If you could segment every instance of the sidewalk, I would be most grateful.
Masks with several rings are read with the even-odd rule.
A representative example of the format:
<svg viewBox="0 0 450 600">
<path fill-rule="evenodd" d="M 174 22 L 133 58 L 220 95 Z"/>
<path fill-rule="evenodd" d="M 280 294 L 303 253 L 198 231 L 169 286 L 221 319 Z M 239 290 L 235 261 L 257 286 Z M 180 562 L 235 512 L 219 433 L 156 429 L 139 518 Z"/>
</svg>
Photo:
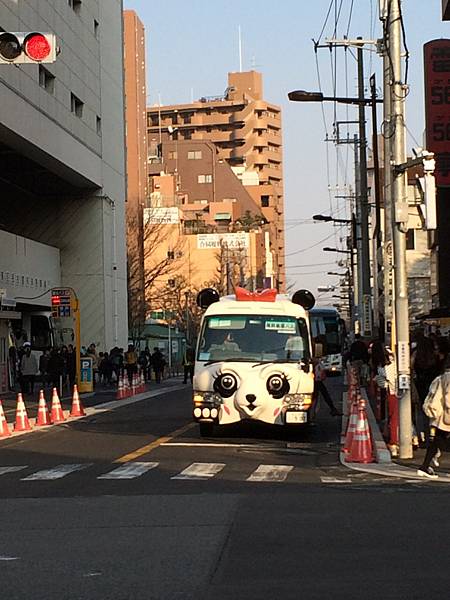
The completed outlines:
<svg viewBox="0 0 450 600">
<path fill-rule="evenodd" d="M 366 401 L 366 410 L 370 428 L 374 444 L 374 451 L 377 462 L 368 464 L 354 463 L 347 462 L 344 452 L 341 449 L 340 456 L 340 460 L 341 464 L 349 469 L 376 475 L 404 479 L 412 483 L 416 483 L 419 481 L 429 483 L 450 483 L 450 452 L 442 454 L 439 460 L 440 464 L 439 468 L 435 469 L 440 478 L 431 480 L 417 475 L 417 470 L 422 463 L 426 450 L 422 449 L 414 450 L 414 458 L 402 460 L 398 458 L 392 459 L 389 451 L 380 431 L 364 389 L 361 392 Z M 342 419 L 341 440 L 345 439 L 348 418 L 347 409 L 347 395 L 344 391 L 343 398 L 343 408 L 344 414 Z"/>
</svg>

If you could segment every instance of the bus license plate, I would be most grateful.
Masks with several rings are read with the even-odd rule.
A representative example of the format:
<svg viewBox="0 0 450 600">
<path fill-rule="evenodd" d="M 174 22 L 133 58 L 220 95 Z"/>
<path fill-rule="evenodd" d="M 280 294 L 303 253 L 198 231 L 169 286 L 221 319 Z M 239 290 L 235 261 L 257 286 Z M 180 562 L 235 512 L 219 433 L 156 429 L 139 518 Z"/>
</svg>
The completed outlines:
<svg viewBox="0 0 450 600">
<path fill-rule="evenodd" d="M 303 411 L 301 412 L 286 412 L 286 423 L 290 424 L 293 423 L 306 423 L 307 421 L 307 413 Z"/>
</svg>

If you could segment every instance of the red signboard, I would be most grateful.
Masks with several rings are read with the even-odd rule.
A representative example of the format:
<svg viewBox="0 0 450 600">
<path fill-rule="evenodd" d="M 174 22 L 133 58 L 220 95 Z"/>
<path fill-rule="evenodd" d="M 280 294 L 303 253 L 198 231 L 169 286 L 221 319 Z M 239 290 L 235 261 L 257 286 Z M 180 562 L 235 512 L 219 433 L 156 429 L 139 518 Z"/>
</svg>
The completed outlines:
<svg viewBox="0 0 450 600">
<path fill-rule="evenodd" d="M 426 140 L 426 149 L 435 153 L 436 165 L 435 177 L 437 186 L 450 186 L 450 39 L 439 39 L 428 42 L 424 46 L 425 96 Z"/>
</svg>

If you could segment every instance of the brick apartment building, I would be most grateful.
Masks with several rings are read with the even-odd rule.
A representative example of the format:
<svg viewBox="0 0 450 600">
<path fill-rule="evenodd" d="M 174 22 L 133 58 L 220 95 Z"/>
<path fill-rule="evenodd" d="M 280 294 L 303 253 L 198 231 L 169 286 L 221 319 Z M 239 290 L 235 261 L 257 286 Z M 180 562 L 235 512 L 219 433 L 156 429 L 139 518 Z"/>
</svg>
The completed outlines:
<svg viewBox="0 0 450 600">
<path fill-rule="evenodd" d="M 256 71 L 228 73 L 228 87 L 222 97 L 204 97 L 197 101 L 189 104 L 147 107 L 148 152 L 158 161 L 160 142 L 180 143 L 207 140 L 212 142 L 217 150 L 217 160 L 226 162 L 232 170 L 269 224 L 266 238 L 270 252 L 271 284 L 283 291 L 285 286 L 284 212 L 281 125 L 281 112 L 279 107 L 263 100 L 262 75 Z M 205 201 L 205 192 L 214 194 L 216 179 L 212 171 L 215 163 L 211 149 L 210 165 L 204 172 L 206 186 L 191 192 L 190 201 Z M 176 154 L 176 148 L 171 151 Z"/>
</svg>

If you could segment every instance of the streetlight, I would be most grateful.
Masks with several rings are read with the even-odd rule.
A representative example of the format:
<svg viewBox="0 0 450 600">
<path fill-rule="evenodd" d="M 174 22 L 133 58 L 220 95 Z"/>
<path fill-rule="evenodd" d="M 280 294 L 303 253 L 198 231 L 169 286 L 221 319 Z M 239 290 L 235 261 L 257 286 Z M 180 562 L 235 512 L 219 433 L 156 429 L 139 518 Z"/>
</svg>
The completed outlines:
<svg viewBox="0 0 450 600">
<path fill-rule="evenodd" d="M 370 248 L 369 244 L 367 163 L 365 117 L 365 106 L 371 105 L 373 114 L 377 103 L 383 103 L 382 99 L 376 98 L 373 91 L 371 98 L 364 98 L 364 92 L 363 59 L 362 48 L 358 46 L 358 86 L 359 96 L 356 98 L 325 96 L 320 92 L 310 92 L 303 90 L 296 90 L 288 93 L 289 100 L 297 102 L 323 102 L 328 101 L 356 105 L 359 109 L 359 158 L 360 186 L 358 219 L 361 232 L 361 245 L 358 249 L 358 262 L 361 278 L 360 286 L 362 306 L 367 306 L 366 313 L 363 320 L 364 324 L 370 323 L 363 333 L 368 337 L 372 336 L 371 325 L 372 320 L 371 303 L 370 264 Z M 376 140 L 376 119 L 372 119 L 372 127 L 374 140 Z M 378 164 L 374 164 L 374 171 L 379 169 Z"/>
<path fill-rule="evenodd" d="M 351 250 L 343 250 L 335 248 L 325 247 L 321 250 L 328 252 L 334 252 L 347 254 L 351 254 L 354 252 Z"/>
<path fill-rule="evenodd" d="M 379 98 L 371 99 L 373 98 L 359 98 L 337 97 L 334 96 L 330 97 L 325 96 L 320 92 L 310 92 L 303 90 L 296 90 L 288 93 L 288 97 L 290 101 L 303 102 L 320 102 L 329 101 L 347 104 L 362 105 L 371 105 L 374 103 L 381 103 L 384 101 Z"/>
<path fill-rule="evenodd" d="M 349 224 L 353 223 L 353 219 L 344 219 L 334 218 L 328 215 L 322 215 L 318 214 L 320 215 L 313 215 L 312 219 L 316 221 L 331 222 Z"/>
</svg>

